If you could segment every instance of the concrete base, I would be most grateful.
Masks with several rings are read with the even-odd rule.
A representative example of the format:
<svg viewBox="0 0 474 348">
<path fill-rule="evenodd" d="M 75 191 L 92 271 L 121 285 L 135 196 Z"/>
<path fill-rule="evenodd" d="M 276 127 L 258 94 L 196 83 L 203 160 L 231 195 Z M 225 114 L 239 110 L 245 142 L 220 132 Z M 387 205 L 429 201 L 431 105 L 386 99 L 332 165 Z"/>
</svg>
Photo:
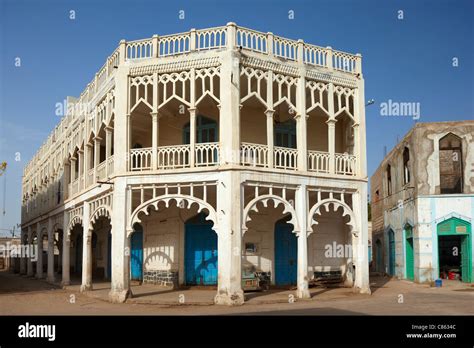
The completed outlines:
<svg viewBox="0 0 474 348">
<path fill-rule="evenodd" d="M 360 288 L 355 287 L 353 290 L 353 292 L 363 294 L 367 294 L 371 295 L 371 291 L 370 287 L 366 287 Z"/>
<path fill-rule="evenodd" d="M 65 287 L 70 285 L 70 281 L 69 280 L 67 281 L 61 281 L 61 283 L 60 283 L 62 287 Z"/>
<path fill-rule="evenodd" d="M 215 296 L 214 301 L 215 304 L 220 305 L 224 305 L 233 306 L 242 305 L 244 302 L 244 295 L 242 290 L 239 291 L 232 294 L 226 293 L 219 293 Z"/>
<path fill-rule="evenodd" d="M 115 303 L 124 303 L 126 300 L 130 295 L 130 291 L 128 290 L 111 290 L 108 295 L 109 299 L 110 302 Z"/>
<path fill-rule="evenodd" d="M 82 286 L 81 284 L 80 292 L 82 292 L 91 291 L 92 289 L 92 284 L 83 284 Z"/>
<path fill-rule="evenodd" d="M 297 289 L 296 292 L 296 297 L 299 299 L 310 299 L 311 297 L 310 293 L 308 289 Z"/>
</svg>

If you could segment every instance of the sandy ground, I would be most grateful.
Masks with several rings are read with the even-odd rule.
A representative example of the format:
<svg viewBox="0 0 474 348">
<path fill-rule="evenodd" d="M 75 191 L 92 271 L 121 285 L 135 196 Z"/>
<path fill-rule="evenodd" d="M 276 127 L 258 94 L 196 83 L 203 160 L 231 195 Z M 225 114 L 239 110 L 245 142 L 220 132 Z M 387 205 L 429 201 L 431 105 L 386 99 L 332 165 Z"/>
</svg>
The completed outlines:
<svg viewBox="0 0 474 348">
<path fill-rule="evenodd" d="M 43 280 L 33 279 L 0 271 L 0 315 L 166 315 L 226 315 L 230 314 L 251 315 L 357 315 L 361 314 L 376 315 L 474 315 L 474 286 L 452 281 L 444 283 L 442 288 L 432 288 L 427 285 L 415 284 L 407 281 L 376 277 L 371 278 L 372 296 L 353 293 L 351 289 L 312 289 L 313 297 L 309 300 L 292 302 L 288 296 L 292 292 L 286 291 L 246 294 L 248 301 L 243 306 L 233 307 L 210 305 L 215 290 L 162 291 L 156 288 L 154 292 L 147 292 L 142 287 L 140 296 L 133 298 L 122 304 L 113 304 L 106 301 L 107 285 L 99 286 L 88 295 L 79 293 L 75 285 L 64 290 Z M 185 304 L 179 305 L 180 294 L 184 294 Z"/>
</svg>

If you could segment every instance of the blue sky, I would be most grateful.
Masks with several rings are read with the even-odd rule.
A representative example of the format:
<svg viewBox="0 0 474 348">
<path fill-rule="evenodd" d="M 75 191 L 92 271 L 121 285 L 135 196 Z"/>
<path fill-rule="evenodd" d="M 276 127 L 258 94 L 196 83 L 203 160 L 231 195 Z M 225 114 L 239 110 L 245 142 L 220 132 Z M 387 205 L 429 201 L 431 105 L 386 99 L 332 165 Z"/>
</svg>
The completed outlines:
<svg viewBox="0 0 474 348">
<path fill-rule="evenodd" d="M 380 104 L 387 101 L 420 103 L 421 114 L 418 122 L 474 119 L 474 73 L 472 64 L 474 60 L 474 2 L 470 0 L 439 0 L 419 1 L 388 0 L 260 1 L 256 0 L 216 1 L 194 0 L 188 1 L 98 1 L 46 0 L 40 1 L 0 0 L 0 161 L 6 160 L 9 164 L 7 172 L 7 193 L 5 198 L 3 191 L 5 176 L 0 179 L 0 207 L 3 211 L 4 196 L 6 201 L 5 216 L 0 210 L 0 228 L 10 228 L 20 221 L 22 169 L 60 119 L 55 114 L 55 105 L 69 95 L 78 96 L 122 38 L 130 40 L 184 31 L 194 28 L 202 28 L 224 25 L 229 21 L 264 32 L 271 31 L 275 34 L 349 52 L 363 54 L 363 72 L 366 84 L 366 100 L 374 99 L 376 103 L 366 108 L 367 132 L 368 170 L 370 176 L 382 160 L 384 145 L 390 150 L 415 122 L 411 117 L 382 117 Z M 15 57 L 21 58 L 21 67 L 15 67 Z M 75 20 L 69 18 L 69 10 L 75 10 Z M 185 11 L 185 19 L 179 19 L 179 10 Z M 16 152 L 21 153 L 21 161 L 15 161 Z M 459 65 L 453 68 L 453 58 L 457 58 Z M 294 19 L 289 19 L 289 11 L 294 11 Z M 403 11 L 403 20 L 399 18 L 399 10 Z"/>
</svg>

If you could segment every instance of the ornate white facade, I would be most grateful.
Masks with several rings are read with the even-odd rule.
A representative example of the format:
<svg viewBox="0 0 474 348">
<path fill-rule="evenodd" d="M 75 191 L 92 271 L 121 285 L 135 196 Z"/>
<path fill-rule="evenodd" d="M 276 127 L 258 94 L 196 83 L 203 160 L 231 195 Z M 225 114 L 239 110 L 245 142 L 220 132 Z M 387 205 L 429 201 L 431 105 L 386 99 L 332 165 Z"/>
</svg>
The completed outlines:
<svg viewBox="0 0 474 348">
<path fill-rule="evenodd" d="M 68 97 L 68 112 L 24 170 L 23 184 L 22 239 L 24 243 L 47 239 L 48 243 L 36 243 L 51 251 L 56 240 L 61 256 L 60 265 L 54 265 L 53 252 L 48 252 L 47 263 L 40 256 L 36 266 L 38 278 L 43 276 L 42 265 L 47 264 L 47 278 L 54 281 L 56 270 L 61 269 L 63 284 L 69 284 L 71 271 L 81 274 L 83 291 L 92 289 L 94 275 L 111 279 L 111 301 L 124 301 L 130 293 L 130 254 L 134 257 L 131 237 L 140 225 L 142 249 L 141 271 L 146 277 L 169 272 L 179 285 L 189 283 L 189 256 L 198 249 L 189 250 L 188 224 L 209 226 L 217 236 L 216 262 L 217 304 L 241 304 L 244 300 L 241 280 L 242 268 L 249 267 L 271 274 L 271 283 L 278 285 L 277 274 L 284 278 L 275 256 L 278 241 L 274 237 L 275 224 L 284 217 L 296 236 L 296 268 L 297 298 L 309 298 L 308 283 L 316 271 L 341 270 L 347 285 L 369 293 L 367 243 L 367 190 L 364 88 L 360 55 L 354 55 L 236 26 L 230 23 L 226 26 L 127 42 L 123 40 L 78 99 Z M 342 259 L 324 257 L 325 246 L 334 242 L 353 246 L 353 254 Z M 33 276 L 35 266 L 30 259 L 22 261 L 22 272 Z M 189 223 L 202 212 L 206 221 Z"/>
</svg>

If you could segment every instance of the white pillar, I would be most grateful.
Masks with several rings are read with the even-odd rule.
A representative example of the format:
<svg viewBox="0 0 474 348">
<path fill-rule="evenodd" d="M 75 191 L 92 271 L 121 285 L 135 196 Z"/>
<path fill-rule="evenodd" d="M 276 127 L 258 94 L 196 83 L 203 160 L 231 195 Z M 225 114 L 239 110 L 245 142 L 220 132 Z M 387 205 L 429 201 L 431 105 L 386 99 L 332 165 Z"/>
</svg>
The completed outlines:
<svg viewBox="0 0 474 348">
<path fill-rule="evenodd" d="M 76 160 L 78 160 L 74 157 L 71 158 L 70 175 L 71 179 L 71 183 L 75 181 L 76 179 L 75 166 L 76 168 Z"/>
<path fill-rule="evenodd" d="M 300 185 L 295 194 L 295 208 L 300 230 L 297 239 L 297 293 L 296 291 L 297 298 L 310 298 L 308 282 L 308 265 L 307 230 L 306 221 L 307 223 L 308 198 L 306 185 Z"/>
<path fill-rule="evenodd" d="M 27 271 L 27 262 L 26 255 L 22 254 L 24 253 L 22 251 L 20 262 L 20 275 L 25 275 Z M 25 242 L 26 237 L 27 239 L 27 231 L 25 234 L 25 232 L 22 228 L 21 237 L 21 243 L 22 249 L 20 250 L 25 250 L 24 248 Z"/>
<path fill-rule="evenodd" d="M 268 166 L 269 168 L 273 168 L 274 162 L 274 120 L 273 118 L 274 110 L 266 110 L 266 120 L 267 140 L 268 156 L 267 160 Z"/>
<path fill-rule="evenodd" d="M 63 236 L 62 259 L 62 280 L 61 285 L 66 286 L 70 284 L 70 231 L 68 227 L 69 222 L 68 219 L 68 213 L 64 211 L 63 222 Z"/>
<path fill-rule="evenodd" d="M 32 255 L 31 255 L 33 248 L 33 235 L 31 226 L 28 226 L 28 246 L 27 265 L 27 276 L 31 276 L 30 277 L 34 275 L 33 268 L 32 259 Z"/>
<path fill-rule="evenodd" d="M 37 233 L 36 231 L 37 239 L 37 257 L 36 276 L 40 280 L 43 276 L 43 238 L 40 223 L 37 223 Z"/>
<path fill-rule="evenodd" d="M 194 167 L 195 165 L 195 154 L 196 134 L 196 108 L 189 108 L 190 118 L 190 167 Z"/>
<path fill-rule="evenodd" d="M 90 205 L 88 202 L 84 202 L 83 207 L 83 249 L 82 272 L 82 279 L 81 292 L 92 290 L 92 229 L 90 225 L 89 215 L 90 211 Z"/>
<path fill-rule="evenodd" d="M 130 293 L 130 239 L 128 236 L 127 226 L 130 212 L 130 205 L 131 193 L 126 184 L 126 178 L 116 178 L 114 183 L 112 221 L 112 245 L 111 256 L 112 262 L 111 273 L 111 290 L 109 294 L 109 299 L 113 302 L 120 303 L 126 300 Z"/>
<path fill-rule="evenodd" d="M 241 227 L 241 219 L 242 199 L 240 189 L 240 172 L 227 171 L 222 173 L 220 181 L 217 188 L 218 248 L 218 289 L 214 300 L 216 304 L 231 305 L 240 305 L 244 303 L 244 296 L 241 284 L 242 234 Z"/>
<path fill-rule="evenodd" d="M 355 255 L 355 282 L 354 284 L 355 288 L 359 289 L 360 293 L 364 293 L 371 294 L 369 279 L 368 248 L 368 236 L 367 203 L 367 183 L 363 183 L 359 185 L 359 190 L 353 194 L 353 210 L 356 221 L 356 227 L 358 235 Z"/>
<path fill-rule="evenodd" d="M 152 169 L 155 170 L 158 168 L 158 160 L 157 156 L 158 144 L 158 114 L 157 112 L 153 112 L 151 113 L 152 121 Z"/>
<path fill-rule="evenodd" d="M 48 220 L 48 252 L 47 273 L 47 280 L 50 282 L 54 282 L 55 279 L 54 274 L 54 234 L 52 220 L 50 217 Z"/>
<path fill-rule="evenodd" d="M 331 118 L 326 121 L 328 128 L 328 141 L 329 163 L 329 173 L 334 174 L 335 172 L 335 127 L 336 119 Z"/>
<path fill-rule="evenodd" d="M 106 177 L 109 177 L 111 170 L 109 167 L 109 163 L 108 159 L 111 155 L 112 145 L 112 136 L 113 128 L 107 126 L 106 128 L 105 126 L 106 136 Z"/>
<path fill-rule="evenodd" d="M 306 105 L 306 86 L 305 71 L 304 67 L 300 67 L 300 77 L 298 78 L 297 95 L 296 103 L 297 113 L 297 139 L 298 161 L 298 170 L 303 171 L 307 171 L 307 165 L 308 161 L 307 154 L 307 128 Z M 302 44 L 300 41 L 299 43 L 302 50 Z"/>
<path fill-rule="evenodd" d="M 79 180 L 78 189 L 78 193 L 83 187 L 84 177 L 84 173 L 80 173 L 83 171 L 83 161 L 84 155 L 83 150 L 79 150 L 78 153 L 78 176 Z"/>
<path fill-rule="evenodd" d="M 93 181 L 94 183 L 97 182 L 97 177 L 98 173 L 97 172 L 97 168 L 100 162 L 100 143 L 102 139 L 103 138 L 97 137 L 95 137 L 94 140 L 94 176 Z"/>
</svg>

